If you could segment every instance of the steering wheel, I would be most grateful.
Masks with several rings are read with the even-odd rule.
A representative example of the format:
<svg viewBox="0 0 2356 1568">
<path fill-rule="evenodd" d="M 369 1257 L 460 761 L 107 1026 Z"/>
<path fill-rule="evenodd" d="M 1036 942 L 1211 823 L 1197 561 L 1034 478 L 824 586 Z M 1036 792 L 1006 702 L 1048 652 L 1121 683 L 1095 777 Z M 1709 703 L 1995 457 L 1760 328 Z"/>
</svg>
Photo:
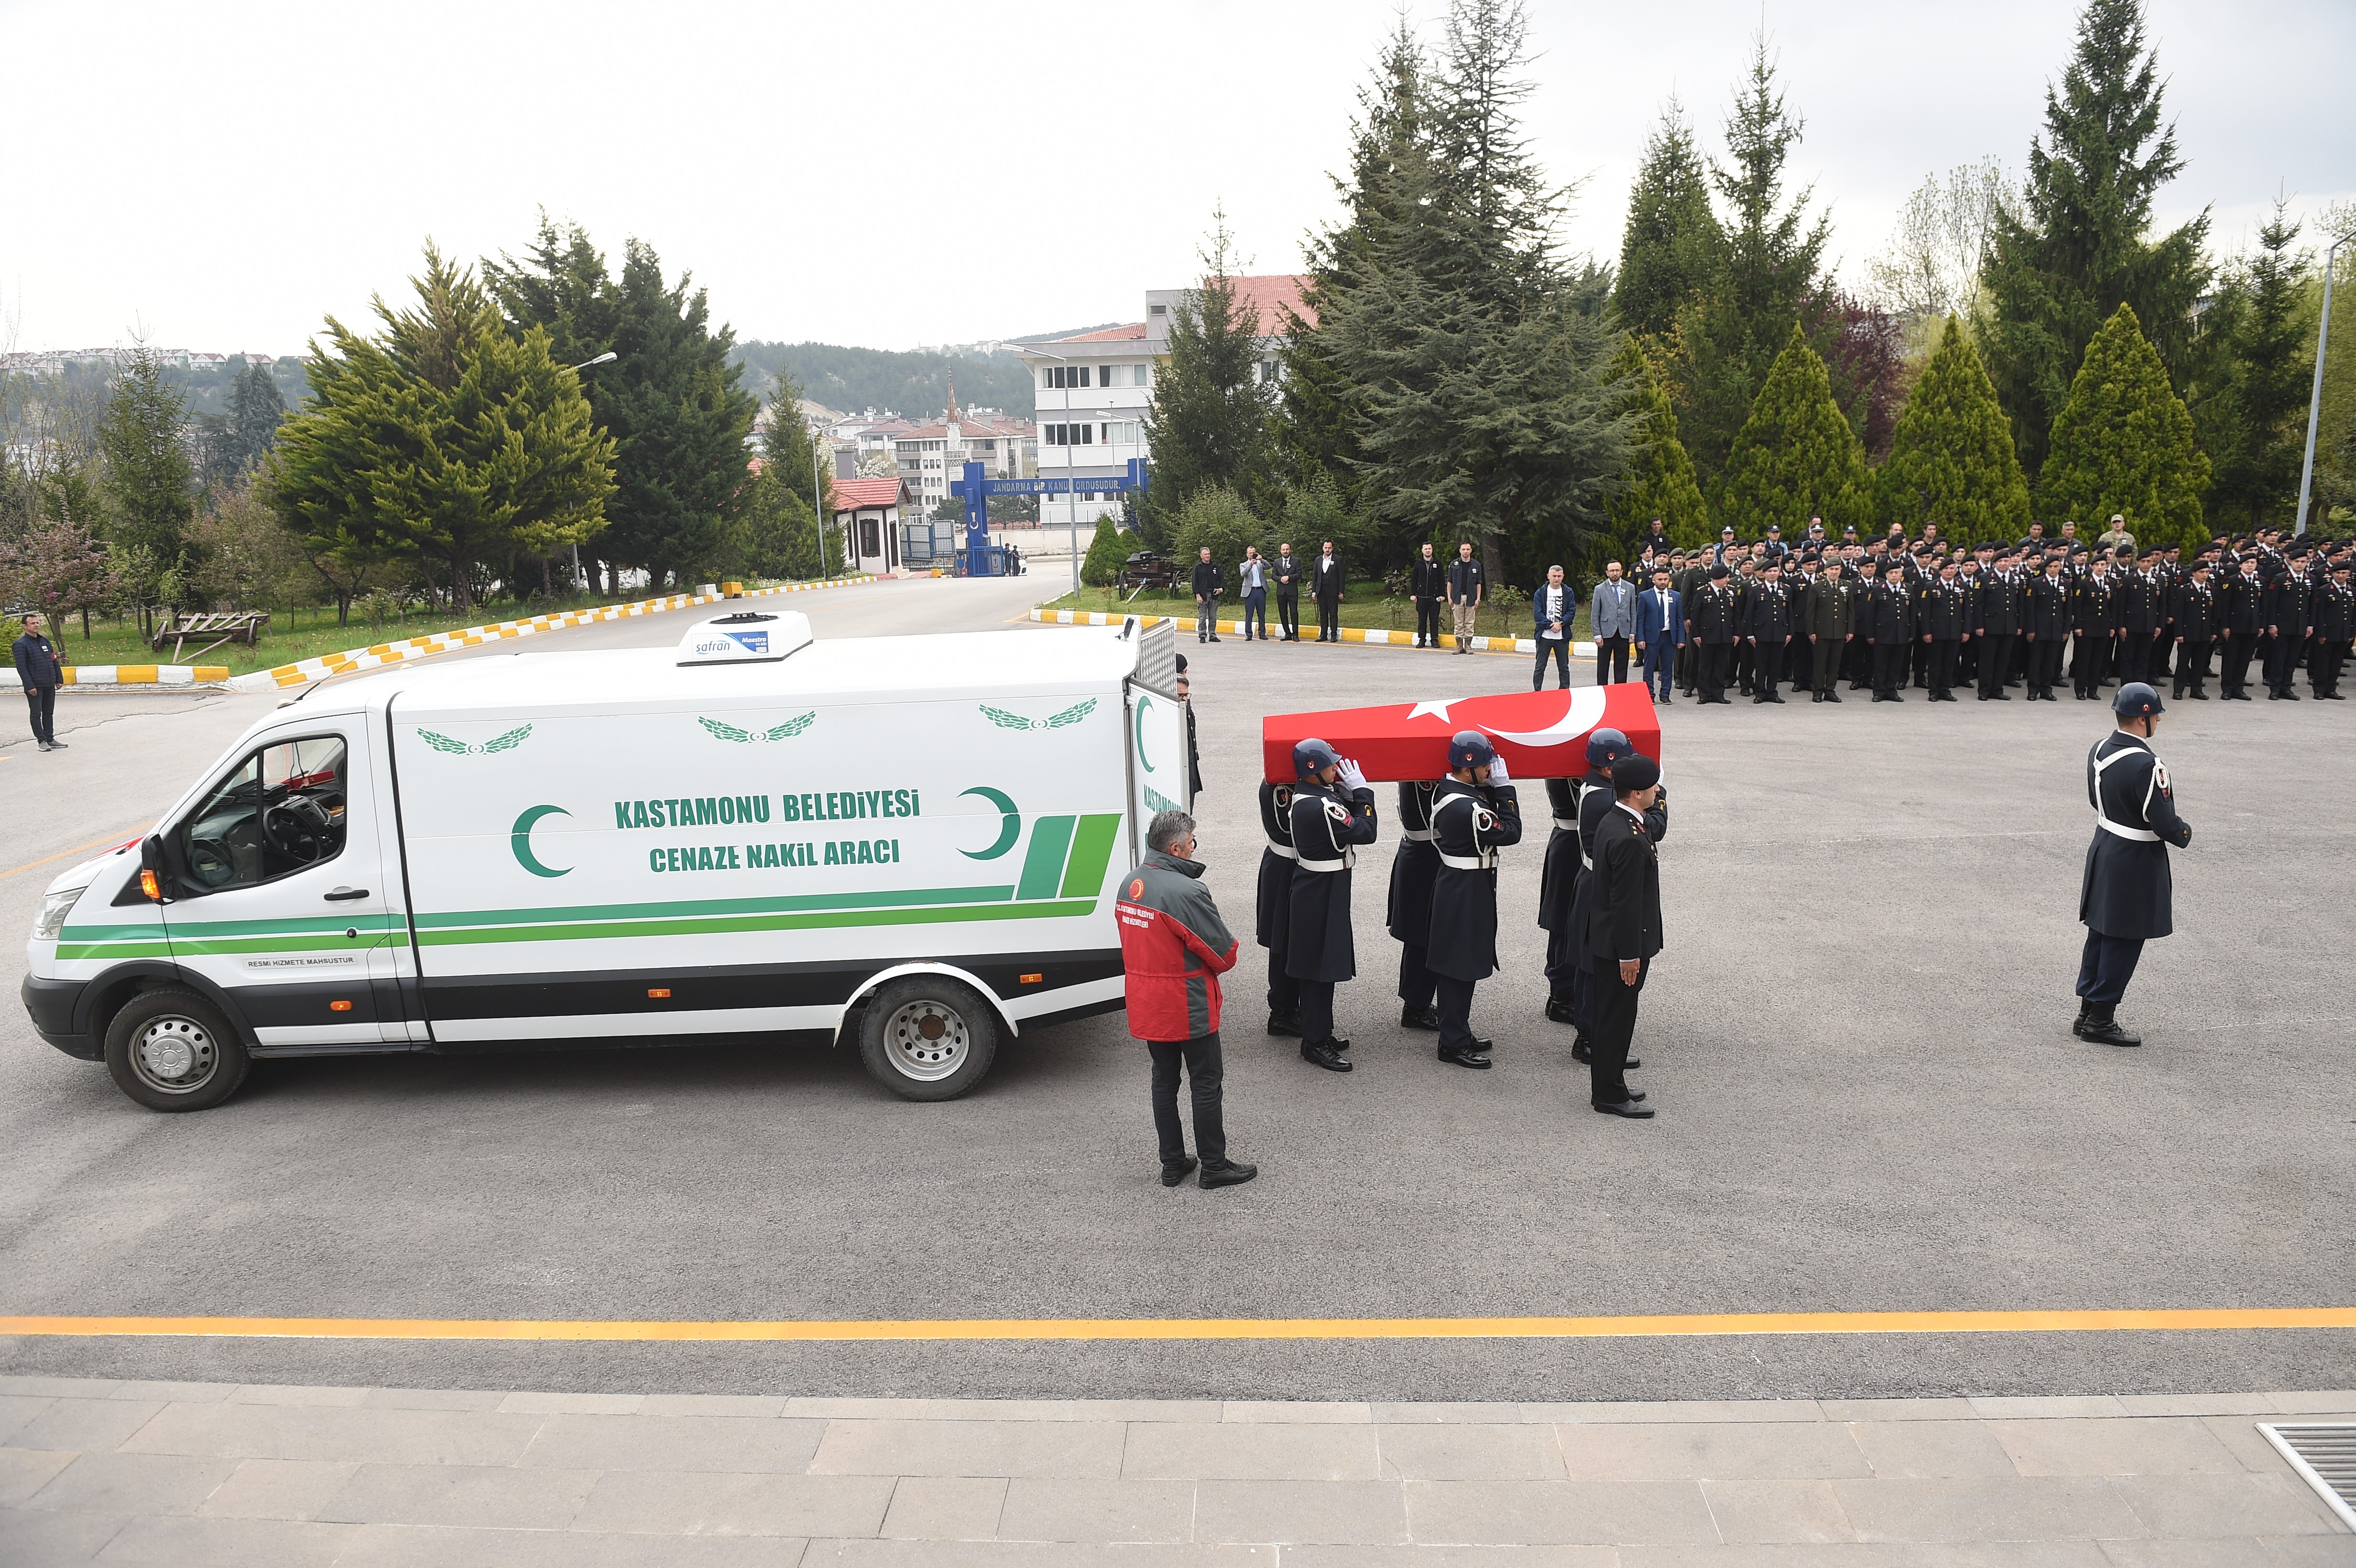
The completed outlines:
<svg viewBox="0 0 2356 1568">
<path fill-rule="evenodd" d="M 284 804 L 266 809 L 262 819 L 272 847 L 297 863 L 307 866 L 328 854 L 333 826 L 324 807 L 314 797 L 292 795 Z"/>
</svg>

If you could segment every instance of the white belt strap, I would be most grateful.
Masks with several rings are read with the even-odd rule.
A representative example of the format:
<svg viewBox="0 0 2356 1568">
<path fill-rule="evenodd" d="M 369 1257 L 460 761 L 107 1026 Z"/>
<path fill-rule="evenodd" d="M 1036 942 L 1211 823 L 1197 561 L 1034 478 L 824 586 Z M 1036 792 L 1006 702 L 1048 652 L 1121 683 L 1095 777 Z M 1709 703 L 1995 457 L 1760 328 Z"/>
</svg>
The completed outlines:
<svg viewBox="0 0 2356 1568">
<path fill-rule="evenodd" d="M 1270 839 L 1266 846 L 1269 852 L 1287 859 L 1298 860 L 1298 850 L 1289 843 L 1280 843 Z"/>
<path fill-rule="evenodd" d="M 2155 831 L 2124 826 L 2098 813 L 2096 825 L 2103 830 L 2129 840 L 2143 842 L 2160 842 L 2159 837 Z"/>
<path fill-rule="evenodd" d="M 1331 873 L 1350 869 L 1355 861 L 1355 848 L 1345 850 L 1344 859 L 1330 861 L 1307 859 L 1300 859 L 1297 862 L 1297 869 L 1309 871 Z"/>
<path fill-rule="evenodd" d="M 1474 856 L 1462 856 L 1440 852 L 1440 859 L 1444 866 L 1459 869 L 1476 870 L 1491 869 L 1494 863 L 1494 851 Z"/>
<path fill-rule="evenodd" d="M 1580 859 L 1582 868 L 1591 871 L 1593 868 L 1593 860 L 1583 847 L 1580 851 Z"/>
<path fill-rule="evenodd" d="M 1435 832 L 1428 828 L 1419 830 L 1412 829 L 1402 829 L 1402 837 L 1407 840 L 1419 842 L 1432 842 L 1435 838 Z"/>
<path fill-rule="evenodd" d="M 1551 817 L 1552 826 L 1558 830 L 1575 833 L 1578 829 L 1578 821 L 1575 816 L 1569 817 L 1557 816 Z"/>
</svg>

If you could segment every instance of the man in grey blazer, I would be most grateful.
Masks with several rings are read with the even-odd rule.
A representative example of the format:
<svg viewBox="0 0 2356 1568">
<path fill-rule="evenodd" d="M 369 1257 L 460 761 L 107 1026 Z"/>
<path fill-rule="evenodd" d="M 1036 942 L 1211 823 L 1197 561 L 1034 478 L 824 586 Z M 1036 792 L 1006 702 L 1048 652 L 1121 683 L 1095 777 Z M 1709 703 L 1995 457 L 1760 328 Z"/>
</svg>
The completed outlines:
<svg viewBox="0 0 2356 1568">
<path fill-rule="evenodd" d="M 1598 686 L 1627 680 L 1631 641 L 1636 628 L 1636 594 L 1633 585 L 1624 580 L 1622 563 L 1615 560 L 1607 563 L 1605 580 L 1596 585 L 1591 597 L 1590 616 L 1597 662 L 1595 682 Z"/>
</svg>

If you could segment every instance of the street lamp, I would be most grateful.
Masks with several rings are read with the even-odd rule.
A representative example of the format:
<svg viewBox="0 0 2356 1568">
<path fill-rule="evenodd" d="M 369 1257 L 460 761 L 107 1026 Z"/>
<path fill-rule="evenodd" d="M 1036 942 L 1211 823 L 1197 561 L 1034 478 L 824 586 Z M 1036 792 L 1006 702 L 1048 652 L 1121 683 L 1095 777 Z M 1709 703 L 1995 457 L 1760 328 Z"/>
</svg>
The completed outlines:
<svg viewBox="0 0 2356 1568">
<path fill-rule="evenodd" d="M 595 366 L 616 360 L 618 357 L 615 351 L 608 350 L 581 364 L 568 367 L 573 372 L 578 372 Z M 582 576 L 578 545 L 576 540 L 572 547 L 573 563 L 577 591 L 582 581 Z"/>
<path fill-rule="evenodd" d="M 2319 407 L 2331 307 L 2336 254 L 2340 248 L 2356 238 L 2356 230 L 2335 238 L 2326 255 L 2324 293 L 2305 446 L 2305 453 L 2294 536 L 2304 536 L 2307 527 Z"/>
</svg>

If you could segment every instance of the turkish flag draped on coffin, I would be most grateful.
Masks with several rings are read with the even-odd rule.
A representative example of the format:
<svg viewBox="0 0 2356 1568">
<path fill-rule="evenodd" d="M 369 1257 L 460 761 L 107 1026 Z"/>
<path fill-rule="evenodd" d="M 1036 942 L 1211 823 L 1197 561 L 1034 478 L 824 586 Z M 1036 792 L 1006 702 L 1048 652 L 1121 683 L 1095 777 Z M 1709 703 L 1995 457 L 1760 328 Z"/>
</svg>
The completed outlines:
<svg viewBox="0 0 2356 1568">
<path fill-rule="evenodd" d="M 1369 782 L 1437 779 L 1447 774 L 1446 743 L 1459 731 L 1476 730 L 1491 739 L 1515 780 L 1579 777 L 1586 773 L 1585 741 L 1597 727 L 1618 728 L 1644 755 L 1660 761 L 1660 724 L 1650 693 L 1639 683 L 1620 684 L 1279 715 L 1263 720 L 1264 776 L 1280 784 L 1294 779 L 1290 750 L 1302 739 L 1320 738 L 1361 767 Z"/>
</svg>

